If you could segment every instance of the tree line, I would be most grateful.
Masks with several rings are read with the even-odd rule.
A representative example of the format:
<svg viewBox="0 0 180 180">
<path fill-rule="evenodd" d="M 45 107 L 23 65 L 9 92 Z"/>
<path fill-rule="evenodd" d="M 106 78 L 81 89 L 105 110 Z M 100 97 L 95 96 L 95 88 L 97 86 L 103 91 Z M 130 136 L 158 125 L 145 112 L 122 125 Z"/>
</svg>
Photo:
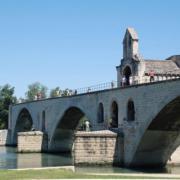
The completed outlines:
<svg viewBox="0 0 180 180">
<path fill-rule="evenodd" d="M 52 88 L 49 94 L 48 93 L 48 88 L 44 85 L 38 82 L 37 82 L 30 84 L 26 93 L 25 92 L 25 97 L 18 98 L 14 95 L 15 91 L 15 88 L 8 84 L 4 85 L 5 86 L 0 86 L 0 129 L 7 129 L 8 127 L 8 122 L 9 106 L 14 104 L 19 103 L 31 101 L 40 99 L 49 98 L 61 97 L 71 95 L 75 93 L 77 93 L 72 90 L 67 88 L 63 90 L 59 87 L 57 87 L 53 89 Z"/>
</svg>

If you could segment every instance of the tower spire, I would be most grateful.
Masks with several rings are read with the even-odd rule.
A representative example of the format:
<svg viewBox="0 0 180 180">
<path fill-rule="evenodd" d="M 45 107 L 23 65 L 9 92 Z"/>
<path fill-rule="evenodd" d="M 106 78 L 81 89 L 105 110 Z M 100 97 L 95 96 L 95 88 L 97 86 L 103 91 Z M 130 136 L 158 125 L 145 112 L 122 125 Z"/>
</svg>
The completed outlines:
<svg viewBox="0 0 180 180">
<path fill-rule="evenodd" d="M 133 59 L 138 56 L 139 52 L 138 51 L 138 36 L 135 30 L 133 29 L 135 28 L 130 28 L 130 27 L 126 29 L 126 31 L 123 42 L 123 59 Z"/>
</svg>

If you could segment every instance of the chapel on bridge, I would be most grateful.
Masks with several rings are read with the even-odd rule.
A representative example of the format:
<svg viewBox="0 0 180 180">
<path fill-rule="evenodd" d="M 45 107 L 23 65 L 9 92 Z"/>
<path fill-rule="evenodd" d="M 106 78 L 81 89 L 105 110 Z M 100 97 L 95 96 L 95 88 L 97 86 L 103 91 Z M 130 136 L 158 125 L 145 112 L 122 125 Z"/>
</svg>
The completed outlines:
<svg viewBox="0 0 180 180">
<path fill-rule="evenodd" d="M 123 41 L 123 58 L 120 65 L 116 67 L 117 71 L 118 86 L 120 86 L 125 83 L 125 85 L 144 83 L 150 82 L 150 74 L 153 73 L 153 81 L 160 81 L 170 79 L 179 78 L 180 76 L 180 55 L 174 55 L 164 60 L 145 59 L 140 55 L 138 47 L 139 38 L 136 32 L 133 28 L 127 28 Z"/>
</svg>

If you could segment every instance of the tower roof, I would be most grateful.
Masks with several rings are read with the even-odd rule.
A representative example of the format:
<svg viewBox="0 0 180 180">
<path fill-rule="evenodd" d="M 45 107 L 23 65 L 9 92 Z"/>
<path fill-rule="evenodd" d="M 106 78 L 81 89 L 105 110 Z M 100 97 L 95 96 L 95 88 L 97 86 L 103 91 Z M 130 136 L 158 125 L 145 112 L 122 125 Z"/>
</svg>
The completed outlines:
<svg viewBox="0 0 180 180">
<path fill-rule="evenodd" d="M 135 28 L 128 27 L 126 31 L 127 32 L 128 32 L 133 40 L 138 40 L 138 36 L 135 30 L 133 29 Z"/>
</svg>

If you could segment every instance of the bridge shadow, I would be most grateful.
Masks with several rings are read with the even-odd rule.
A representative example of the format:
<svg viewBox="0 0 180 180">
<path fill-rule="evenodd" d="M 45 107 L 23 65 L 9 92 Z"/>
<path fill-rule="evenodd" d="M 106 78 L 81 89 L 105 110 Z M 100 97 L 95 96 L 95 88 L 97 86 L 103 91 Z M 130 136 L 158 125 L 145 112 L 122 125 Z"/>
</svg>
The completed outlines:
<svg viewBox="0 0 180 180">
<path fill-rule="evenodd" d="M 24 132 L 31 131 L 33 125 L 33 121 L 31 116 L 29 112 L 26 108 L 23 108 L 19 114 L 17 119 L 17 123 L 16 124 L 13 136 L 13 145 L 17 145 L 17 136 L 18 132 Z"/>
<path fill-rule="evenodd" d="M 117 135 L 115 147 L 113 159 L 113 166 L 118 166 L 123 167 L 124 165 L 124 136 L 122 132 L 120 132 L 112 130 L 113 132 L 117 133 Z"/>
<path fill-rule="evenodd" d="M 64 153 L 70 153 L 73 149 L 74 135 L 76 131 L 83 128 L 82 124 L 85 119 L 87 119 L 84 112 L 78 108 L 76 107 L 72 107 L 65 111 L 65 112 L 62 118 L 60 119 L 58 124 L 52 137 L 52 139 L 48 149 L 49 152 Z"/>
<path fill-rule="evenodd" d="M 152 121 L 151 123 L 144 134 L 138 147 L 130 166 L 133 167 L 141 166 L 144 167 L 164 167 L 170 158 L 172 154 L 180 144 L 180 137 L 179 139 L 180 133 L 180 96 L 178 96 L 178 97 L 165 106 L 159 113 Z"/>
</svg>

